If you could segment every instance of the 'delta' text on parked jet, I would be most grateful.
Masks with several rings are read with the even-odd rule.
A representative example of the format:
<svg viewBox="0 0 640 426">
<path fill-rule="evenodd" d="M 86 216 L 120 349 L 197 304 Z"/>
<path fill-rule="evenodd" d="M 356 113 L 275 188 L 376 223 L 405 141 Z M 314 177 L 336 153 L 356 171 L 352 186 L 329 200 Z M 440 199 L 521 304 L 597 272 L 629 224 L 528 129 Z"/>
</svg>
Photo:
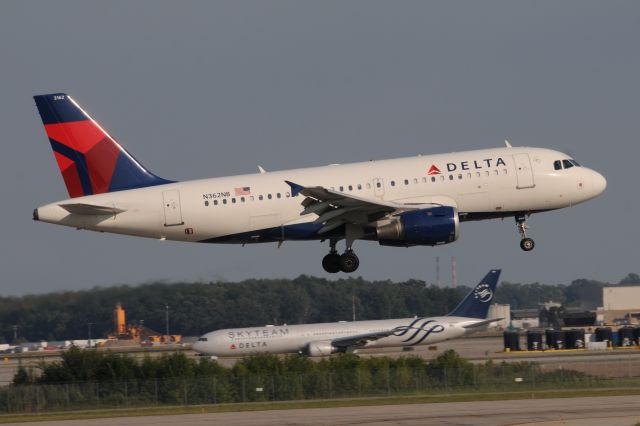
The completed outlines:
<svg viewBox="0 0 640 426">
<path fill-rule="evenodd" d="M 331 249 L 321 262 L 327 272 L 354 272 L 360 263 L 352 247 L 356 240 L 369 240 L 390 246 L 432 246 L 454 242 L 459 238 L 461 222 L 514 216 L 521 238 L 520 247 L 526 251 L 532 250 L 535 242 L 527 236 L 527 219 L 530 214 L 568 207 L 592 199 L 604 191 L 607 182 L 601 174 L 580 165 L 566 154 L 550 149 L 510 146 L 500 148 L 268 172 L 260 168 L 259 173 L 180 182 L 163 179 L 148 171 L 121 146 L 67 94 L 38 95 L 34 98 L 70 198 L 36 208 L 33 213 L 34 219 L 81 229 L 187 242 L 247 244 L 293 240 L 327 240 Z M 345 239 L 345 252 L 339 255 L 335 244 Z"/>
</svg>

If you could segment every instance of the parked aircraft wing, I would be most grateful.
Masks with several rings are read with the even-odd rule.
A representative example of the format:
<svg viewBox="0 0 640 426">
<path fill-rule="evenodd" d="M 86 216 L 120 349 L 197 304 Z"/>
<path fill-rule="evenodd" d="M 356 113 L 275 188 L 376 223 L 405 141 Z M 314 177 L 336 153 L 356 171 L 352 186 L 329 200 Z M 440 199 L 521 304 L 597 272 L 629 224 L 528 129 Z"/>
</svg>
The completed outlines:
<svg viewBox="0 0 640 426">
<path fill-rule="evenodd" d="M 83 215 L 113 215 L 126 211 L 123 209 L 117 208 L 110 206 L 104 206 L 81 203 L 69 203 L 67 204 L 60 204 L 58 205 L 67 211 L 72 214 Z"/>
<path fill-rule="evenodd" d="M 361 347 L 365 346 L 369 342 L 374 341 L 392 335 L 394 332 L 394 330 L 387 330 L 389 331 L 384 331 L 343 337 L 332 340 L 331 343 L 335 347 L 344 349 L 356 347 Z"/>
<path fill-rule="evenodd" d="M 319 186 L 307 187 L 289 181 L 285 181 L 291 188 L 292 196 L 302 195 L 306 197 L 301 204 L 305 209 L 299 214 L 303 215 L 314 213 L 319 215 L 315 222 L 326 224 L 317 233 L 321 234 L 327 232 L 345 223 L 362 224 L 370 222 L 368 216 L 372 214 L 394 214 L 406 211 L 423 209 L 433 207 L 440 204 L 431 203 L 423 204 L 405 204 L 358 196 Z"/>
</svg>

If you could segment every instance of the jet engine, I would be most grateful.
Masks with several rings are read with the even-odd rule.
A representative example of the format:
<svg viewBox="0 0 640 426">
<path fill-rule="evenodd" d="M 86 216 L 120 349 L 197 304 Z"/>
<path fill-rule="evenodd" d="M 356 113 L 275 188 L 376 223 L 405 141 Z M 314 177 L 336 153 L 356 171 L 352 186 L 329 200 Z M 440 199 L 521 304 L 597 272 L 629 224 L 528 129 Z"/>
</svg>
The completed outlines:
<svg viewBox="0 0 640 426">
<path fill-rule="evenodd" d="M 338 349 L 330 344 L 332 343 L 328 341 L 314 341 L 309 343 L 307 347 L 307 351 L 308 355 L 315 357 L 322 356 L 327 356 L 338 351 Z"/>
<path fill-rule="evenodd" d="M 437 245 L 451 243 L 459 238 L 459 218 L 457 208 L 452 206 L 438 206 L 431 208 L 401 213 L 389 219 L 381 220 L 376 223 L 377 238 L 380 245 L 394 246 Z"/>
</svg>

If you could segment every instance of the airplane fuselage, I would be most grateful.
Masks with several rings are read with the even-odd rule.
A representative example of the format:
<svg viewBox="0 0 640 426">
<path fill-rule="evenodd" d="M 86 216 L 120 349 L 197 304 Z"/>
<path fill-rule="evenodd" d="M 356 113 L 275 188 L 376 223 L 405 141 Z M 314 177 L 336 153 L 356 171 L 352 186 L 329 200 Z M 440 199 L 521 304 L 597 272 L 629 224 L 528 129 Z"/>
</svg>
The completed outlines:
<svg viewBox="0 0 640 426">
<path fill-rule="evenodd" d="M 553 150 L 538 148 L 514 147 L 481 150 L 280 171 L 170 183 L 142 188 L 78 197 L 46 205 L 34 210 L 34 219 L 82 229 L 178 241 L 225 243 L 251 243 L 293 240 L 323 239 L 332 234 L 317 234 L 322 225 L 314 222 L 319 216 L 313 213 L 300 216 L 302 196 L 292 196 L 291 188 L 285 181 L 293 181 L 304 186 L 321 186 L 350 195 L 405 204 L 439 204 L 456 206 L 461 221 L 504 217 L 569 207 L 596 197 L 605 189 L 606 182 L 600 174 L 585 167 L 554 168 L 554 162 L 570 159 L 567 155 Z M 73 214 L 60 206 L 67 203 L 112 206 L 120 211 L 112 214 Z M 361 239 L 376 239 L 365 233 Z"/>
<path fill-rule="evenodd" d="M 333 341 L 348 337 L 395 330 L 394 334 L 375 340 L 368 341 L 358 348 L 374 348 L 403 347 L 432 344 L 463 336 L 470 331 L 463 326 L 480 321 L 476 319 L 443 316 L 428 318 L 414 318 L 326 323 L 302 325 L 288 325 L 218 330 L 204 335 L 195 343 L 193 349 L 202 354 L 223 357 L 237 357 L 260 353 L 280 354 L 285 353 L 301 353 L 313 355 L 328 355 L 339 350 L 330 346 Z"/>
</svg>

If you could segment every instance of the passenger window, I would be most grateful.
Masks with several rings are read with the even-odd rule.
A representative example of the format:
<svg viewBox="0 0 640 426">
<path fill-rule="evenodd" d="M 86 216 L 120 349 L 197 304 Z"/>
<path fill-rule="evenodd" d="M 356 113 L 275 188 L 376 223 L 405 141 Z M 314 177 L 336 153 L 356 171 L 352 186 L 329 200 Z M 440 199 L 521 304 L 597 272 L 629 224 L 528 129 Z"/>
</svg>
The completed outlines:
<svg viewBox="0 0 640 426">
<path fill-rule="evenodd" d="M 205 206 L 209 206 L 209 201 L 206 201 L 205 199 L 204 204 Z"/>
<path fill-rule="evenodd" d="M 485 174 L 488 178 L 490 176 L 490 172 L 489 171 L 485 171 Z"/>
<path fill-rule="evenodd" d="M 445 179 L 444 175 L 441 175 L 440 178 L 441 181 L 445 181 Z"/>
<path fill-rule="evenodd" d="M 458 174 L 458 178 L 460 181 L 463 177 L 463 175 L 462 174 Z"/>
<path fill-rule="evenodd" d="M 471 179 L 472 177 L 472 173 L 468 172 L 470 173 L 467 173 L 467 178 Z"/>
<path fill-rule="evenodd" d="M 349 191 L 352 191 L 353 190 L 353 186 L 351 185 L 349 185 L 348 188 Z"/>
<path fill-rule="evenodd" d="M 259 195 L 258 199 L 261 201 L 263 200 L 263 195 Z"/>
<path fill-rule="evenodd" d="M 432 176 L 431 179 L 432 182 L 435 182 L 436 181 L 436 177 L 434 176 Z"/>
<path fill-rule="evenodd" d="M 379 182 L 376 183 L 377 188 L 381 188 L 381 183 Z"/>
<path fill-rule="evenodd" d="M 427 182 L 427 178 L 425 177 L 423 177 L 422 180 L 423 183 L 426 183 Z"/>
<path fill-rule="evenodd" d="M 413 181 L 414 184 L 417 184 L 418 183 L 418 179 L 416 178 L 414 178 Z"/>
<path fill-rule="evenodd" d="M 241 197 L 240 199 L 243 204 L 245 201 L 245 197 Z"/>
<path fill-rule="evenodd" d="M 344 192 L 344 187 L 342 186 L 340 186 L 339 189 L 340 192 Z"/>
<path fill-rule="evenodd" d="M 573 164 L 568 160 L 563 160 L 562 162 L 565 169 L 567 169 L 573 167 Z"/>
<path fill-rule="evenodd" d="M 250 199 L 251 201 L 255 201 L 255 197 L 252 195 L 251 194 Z"/>
<path fill-rule="evenodd" d="M 508 170 L 507 169 L 503 169 L 503 174 L 506 175 L 508 174 Z"/>
<path fill-rule="evenodd" d="M 370 183 L 366 183 L 366 187 L 367 189 L 371 189 L 371 184 Z"/>
<path fill-rule="evenodd" d="M 560 170 L 562 169 L 562 165 L 560 160 L 557 160 L 553 163 L 555 171 L 556 170 Z"/>
<path fill-rule="evenodd" d="M 481 177 L 481 172 L 476 172 L 477 177 Z"/>
<path fill-rule="evenodd" d="M 290 193 L 288 191 L 286 192 L 285 193 L 286 198 L 289 198 L 290 197 Z"/>
<path fill-rule="evenodd" d="M 276 195 L 279 200 L 281 197 L 281 193 L 277 193 Z"/>
<path fill-rule="evenodd" d="M 395 186 L 395 182 L 393 179 L 390 183 L 390 184 L 392 187 Z"/>
<path fill-rule="evenodd" d="M 236 198 L 232 198 L 232 203 L 236 203 Z"/>
<path fill-rule="evenodd" d="M 358 190 L 362 190 L 362 185 L 360 184 L 358 184 L 357 187 Z"/>
<path fill-rule="evenodd" d="M 495 169 L 497 170 L 494 170 L 495 175 L 499 175 L 499 170 Z"/>
<path fill-rule="evenodd" d="M 223 204 L 227 205 L 225 204 L 227 204 L 227 199 L 223 199 Z"/>
<path fill-rule="evenodd" d="M 408 179 L 405 179 L 404 182 L 405 185 L 408 185 L 409 183 Z"/>
<path fill-rule="evenodd" d="M 270 201 L 272 198 L 272 194 L 268 194 L 267 197 Z"/>
<path fill-rule="evenodd" d="M 218 200 L 214 200 L 214 205 L 218 205 Z"/>
<path fill-rule="evenodd" d="M 454 176 L 453 175 L 449 175 L 449 180 L 452 180 L 450 181 L 454 180 Z"/>
</svg>

